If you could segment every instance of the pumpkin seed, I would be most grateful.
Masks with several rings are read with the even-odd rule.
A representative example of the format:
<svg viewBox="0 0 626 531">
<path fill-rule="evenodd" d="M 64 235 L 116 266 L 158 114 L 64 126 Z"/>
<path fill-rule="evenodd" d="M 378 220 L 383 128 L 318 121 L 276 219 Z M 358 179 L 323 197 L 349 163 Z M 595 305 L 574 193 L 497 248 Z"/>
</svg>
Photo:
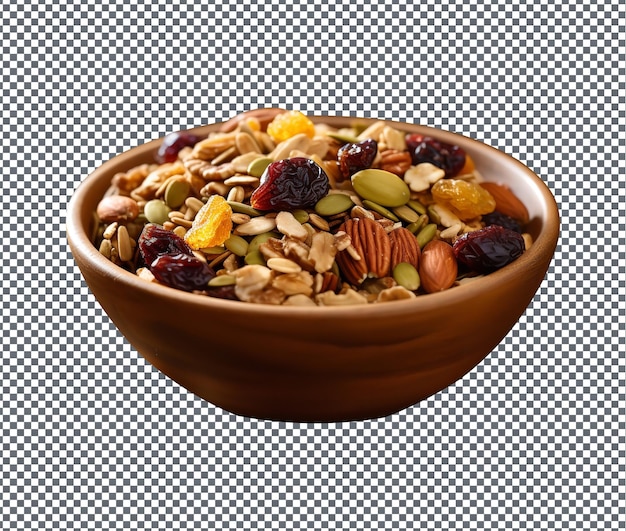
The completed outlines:
<svg viewBox="0 0 626 531">
<path fill-rule="evenodd" d="M 406 262 L 401 262 L 394 267 L 392 275 L 395 281 L 401 286 L 410 291 L 416 291 L 420 286 L 420 280 L 419 273 L 413 265 Z"/>
<path fill-rule="evenodd" d="M 401 220 L 407 223 L 412 223 L 416 222 L 419 218 L 419 214 L 413 209 L 406 205 L 401 205 L 403 206 L 397 207 L 392 209 L 393 213 Z"/>
<path fill-rule="evenodd" d="M 414 234 L 418 234 L 420 230 L 424 228 L 428 224 L 429 220 L 428 215 L 424 214 L 419 217 L 417 221 L 409 224 L 406 228 Z"/>
<path fill-rule="evenodd" d="M 427 212 L 428 215 L 431 220 L 438 224 L 441 224 L 441 220 L 440 216 L 438 212 L 435 208 L 434 205 L 432 205 L 428 207 Z"/>
<path fill-rule="evenodd" d="M 384 207 L 398 207 L 406 204 L 410 199 L 410 191 L 408 185 L 398 176 L 388 171 L 377 169 L 367 169 L 357 172 L 351 176 L 351 181 L 354 189 L 362 199 L 372 201 Z"/>
<path fill-rule="evenodd" d="M 363 205 L 368 208 L 389 219 L 396 222 L 400 221 L 398 217 L 394 213 L 388 209 L 372 201 L 368 200 L 363 200 Z"/>
<path fill-rule="evenodd" d="M 246 172 L 250 175 L 259 178 L 261 177 L 267 167 L 273 162 L 271 158 L 265 157 L 259 157 L 252 161 L 248 166 Z"/>
<path fill-rule="evenodd" d="M 427 225 L 416 235 L 416 237 L 421 250 L 424 246 L 433 239 L 436 234 L 437 230 L 437 224 L 432 223 Z"/>
<path fill-rule="evenodd" d="M 265 261 L 261 253 L 258 249 L 256 250 L 250 251 L 245 255 L 244 261 L 246 265 L 265 265 Z"/>
<path fill-rule="evenodd" d="M 243 237 L 232 234 L 224 243 L 225 247 L 234 254 L 241 257 L 247 255 L 249 243 Z"/>
<path fill-rule="evenodd" d="M 278 239 L 283 238 L 281 234 L 275 231 L 270 231 L 255 236 L 252 238 L 248 246 L 248 253 L 258 251 L 260 245 L 266 242 L 271 238 L 275 238 Z"/>
<path fill-rule="evenodd" d="M 236 279 L 233 275 L 223 274 L 214 277 L 207 283 L 211 287 L 219 287 L 235 285 L 236 283 Z"/>
<path fill-rule="evenodd" d="M 354 203 L 348 195 L 344 194 L 330 194 L 321 198 L 315 205 L 314 209 L 316 213 L 322 216 L 332 216 L 346 211 L 350 209 L 354 206 Z"/>
<path fill-rule="evenodd" d="M 164 198 L 167 205 L 173 209 L 180 207 L 182 205 L 189 194 L 190 186 L 187 181 L 177 180 L 172 180 L 168 185 L 165 191 Z"/>
<path fill-rule="evenodd" d="M 158 199 L 154 199 L 147 202 L 144 207 L 144 213 L 148 221 L 155 224 L 161 225 L 170 220 L 168 216 L 171 210 L 169 206 L 162 200 Z"/>
<path fill-rule="evenodd" d="M 334 132 L 327 132 L 326 135 L 333 139 L 343 143 L 347 143 L 350 144 L 359 142 L 358 138 L 349 131 L 340 131 Z"/>
<path fill-rule="evenodd" d="M 407 203 L 408 206 L 416 212 L 421 215 L 425 215 L 427 211 L 425 206 L 420 202 L 416 200 L 409 200 Z"/>
<path fill-rule="evenodd" d="M 227 249 L 223 246 L 212 246 L 214 247 L 209 247 L 201 248 L 200 251 L 205 254 L 211 256 L 215 255 L 219 255 L 225 253 Z"/>
<path fill-rule="evenodd" d="M 246 214 L 252 217 L 260 216 L 263 214 L 249 205 L 244 203 L 233 201 L 227 201 L 233 211 L 234 212 L 239 213 Z"/>
<path fill-rule="evenodd" d="M 291 212 L 294 217 L 298 222 L 302 224 L 306 223 L 309 219 L 309 213 L 305 210 L 301 209 L 297 209 Z"/>
</svg>

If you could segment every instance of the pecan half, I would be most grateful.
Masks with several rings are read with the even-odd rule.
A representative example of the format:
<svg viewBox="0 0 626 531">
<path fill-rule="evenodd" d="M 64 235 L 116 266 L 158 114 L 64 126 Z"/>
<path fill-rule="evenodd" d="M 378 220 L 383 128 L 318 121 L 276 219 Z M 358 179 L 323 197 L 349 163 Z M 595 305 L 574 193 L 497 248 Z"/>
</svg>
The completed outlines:
<svg viewBox="0 0 626 531">
<path fill-rule="evenodd" d="M 403 176 L 407 170 L 411 167 L 412 163 L 411 154 L 407 151 L 400 151 L 393 149 L 387 149 L 381 152 L 380 169 L 393 173 L 399 176 Z"/>
<path fill-rule="evenodd" d="M 380 278 L 389 275 L 391 259 L 391 245 L 388 234 L 380 224 L 367 218 L 354 218 L 346 221 L 339 229 L 349 236 L 353 247 L 360 259 L 356 259 L 354 255 L 346 249 L 338 253 L 336 259 L 344 278 L 354 285 L 359 285 L 368 277 Z"/>
<path fill-rule="evenodd" d="M 400 263 L 405 262 L 411 264 L 418 270 L 419 264 L 419 260 L 421 253 L 417 239 L 414 234 L 404 227 L 400 227 L 393 230 L 389 233 L 389 237 L 391 245 L 391 270 Z"/>
</svg>

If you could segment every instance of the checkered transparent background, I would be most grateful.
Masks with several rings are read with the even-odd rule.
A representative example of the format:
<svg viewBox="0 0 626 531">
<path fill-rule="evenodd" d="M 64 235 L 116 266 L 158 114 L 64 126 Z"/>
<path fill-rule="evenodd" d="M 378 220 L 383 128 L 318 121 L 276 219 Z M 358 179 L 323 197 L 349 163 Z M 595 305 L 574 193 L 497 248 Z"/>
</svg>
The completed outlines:
<svg viewBox="0 0 626 531">
<path fill-rule="evenodd" d="M 425 1 L 416 5 L 392 2 L 306 2 L 227 0 L 221 3 L 24 0 L 2 0 L 2 315 L 0 508 L 2 529 L 542 529 L 626 529 L 625 197 L 626 193 L 626 9 L 618 0 L 603 3 L 494 0 L 490 3 Z M 288 424 L 237 417 L 196 398 L 146 364 L 117 332 L 87 289 L 69 253 L 64 234 L 65 206 L 76 185 L 102 162 L 127 149 L 168 132 L 227 118 L 246 109 L 274 105 L 297 108 L 309 113 L 354 114 L 417 122 L 460 132 L 498 147 L 532 167 L 554 191 L 562 213 L 562 236 L 552 266 L 530 307 L 501 344 L 466 377 L 440 394 L 386 419 L 339 424 Z"/>
</svg>

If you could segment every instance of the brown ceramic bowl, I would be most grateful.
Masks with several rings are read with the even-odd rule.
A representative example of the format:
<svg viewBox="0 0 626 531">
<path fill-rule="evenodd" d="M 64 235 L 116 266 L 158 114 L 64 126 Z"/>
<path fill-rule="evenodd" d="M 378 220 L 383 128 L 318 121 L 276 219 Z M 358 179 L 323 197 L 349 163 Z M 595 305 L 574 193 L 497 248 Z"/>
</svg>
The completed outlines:
<svg viewBox="0 0 626 531">
<path fill-rule="evenodd" d="M 463 136 L 426 127 L 393 122 L 394 126 L 407 131 L 432 135 L 464 147 L 485 179 L 506 183 L 527 206 L 531 219 L 529 231 L 535 239 L 534 245 L 514 263 L 482 279 L 443 292 L 420 296 L 412 300 L 359 306 L 309 308 L 262 305 L 204 297 L 149 283 L 118 267 L 101 256 L 90 240 L 95 208 L 115 173 L 152 160 L 160 141 L 154 141 L 125 152 L 102 165 L 78 187 L 68 206 L 67 233 L 71 250 L 87 284 L 115 325 L 141 355 L 165 374 L 190 391 L 212 403 L 236 414 L 267 419 L 294 421 L 340 421 L 381 417 L 401 410 L 449 386 L 466 374 L 495 348 L 525 311 L 542 281 L 553 256 L 559 232 L 559 216 L 555 200 L 541 179 L 519 162 L 494 148 Z M 320 117 L 312 120 L 341 127 L 353 122 L 352 118 Z M 220 128 L 220 123 L 194 129 L 201 136 Z"/>
</svg>

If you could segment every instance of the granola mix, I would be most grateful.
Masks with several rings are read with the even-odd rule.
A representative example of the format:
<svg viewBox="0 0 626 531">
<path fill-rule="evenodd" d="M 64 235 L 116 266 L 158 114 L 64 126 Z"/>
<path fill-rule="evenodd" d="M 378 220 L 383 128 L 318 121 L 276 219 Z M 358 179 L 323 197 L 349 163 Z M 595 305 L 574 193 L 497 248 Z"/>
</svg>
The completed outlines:
<svg viewBox="0 0 626 531">
<path fill-rule="evenodd" d="M 166 136 L 154 161 L 115 175 L 95 214 L 97 220 L 94 243 L 105 257 L 143 279 L 201 295 L 256 303 L 318 306 L 364 304 L 408 299 L 453 287 L 496 270 L 515 260 L 533 243 L 524 228 L 528 221 L 527 207 L 504 185 L 483 181 L 470 156 L 459 146 L 447 144 L 436 138 L 405 132 L 383 121 L 339 129 L 311 121 L 299 111 L 262 109 L 237 116 L 203 139 L 182 131 Z"/>
</svg>

